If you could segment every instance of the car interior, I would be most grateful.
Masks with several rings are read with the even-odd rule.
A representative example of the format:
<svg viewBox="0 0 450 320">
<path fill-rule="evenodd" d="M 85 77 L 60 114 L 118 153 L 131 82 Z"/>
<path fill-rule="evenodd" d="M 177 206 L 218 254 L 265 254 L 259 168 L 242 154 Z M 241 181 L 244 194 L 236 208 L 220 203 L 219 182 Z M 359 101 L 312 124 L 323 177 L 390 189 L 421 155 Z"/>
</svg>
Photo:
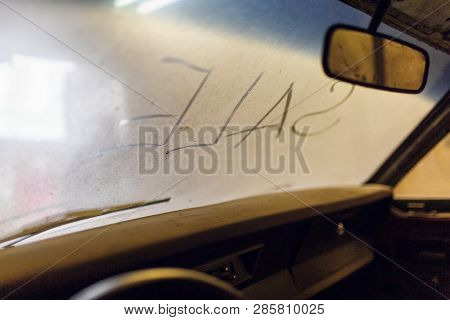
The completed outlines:
<svg viewBox="0 0 450 320">
<path fill-rule="evenodd" d="M 187 186 L 200 201 L 188 196 L 168 210 L 150 211 L 172 203 L 175 198 L 159 191 L 156 196 L 142 198 L 145 183 L 155 183 L 160 191 L 166 188 L 163 180 L 134 180 L 124 187 L 115 179 L 128 169 L 126 159 L 118 154 L 117 148 L 83 159 L 79 153 L 62 155 L 44 145 L 40 157 L 14 150 L 35 150 L 33 143 L 12 145 L 0 134 L 0 144 L 6 146 L 0 159 L 6 166 L 0 172 L 5 187 L 0 190 L 5 214 L 0 231 L 0 295 L 2 299 L 360 299 L 447 299 L 450 295 L 450 73 L 449 6 L 444 7 L 432 20 L 418 20 L 424 6 L 442 6 L 446 1 L 417 1 L 331 0 L 343 13 L 336 23 L 327 22 L 325 34 L 318 33 L 316 62 L 322 70 L 320 77 L 351 87 L 352 100 L 361 92 L 374 95 L 354 99 L 356 105 L 367 103 L 374 111 L 383 104 L 388 104 L 393 113 L 391 122 L 383 116 L 364 119 L 363 112 L 359 113 L 362 129 L 372 122 L 379 137 L 358 145 L 362 154 L 358 161 L 349 160 L 340 172 L 340 160 L 333 155 L 338 146 L 316 144 L 325 165 L 312 168 L 312 173 L 283 180 L 261 174 L 259 178 L 265 189 L 244 192 L 249 185 L 233 176 L 208 175 L 204 183 Z M 202 52 L 200 45 L 213 48 L 215 41 L 194 39 L 189 30 L 224 24 L 213 31 L 218 42 L 227 39 L 222 33 L 232 32 L 238 38 L 223 45 L 235 50 L 241 33 L 254 32 L 238 28 L 246 14 L 253 16 L 255 28 L 263 30 L 270 21 L 262 12 L 270 11 L 270 17 L 278 15 L 284 2 L 216 1 L 184 0 L 142 17 L 161 22 L 159 41 L 171 49 Z M 116 16 L 118 5 L 110 15 L 122 23 L 103 31 L 100 17 L 112 1 L 93 1 L 93 5 L 82 1 L 63 1 L 53 9 L 53 4 L 19 1 L 12 7 L 27 16 L 34 13 L 36 19 L 44 17 L 47 10 L 56 15 L 72 10 L 66 24 L 75 24 L 78 13 L 99 28 L 90 30 L 69 28 L 66 35 L 81 47 L 81 56 L 97 45 L 90 37 L 112 33 L 124 42 L 141 33 L 125 25 L 136 23 L 133 16 Z M 56 200 L 41 202 L 46 187 L 38 171 L 27 171 L 18 159 L 35 162 L 44 157 L 71 158 L 66 167 L 56 162 L 44 163 L 45 169 L 60 172 L 64 183 L 55 185 L 76 205 L 56 205 Z M 201 90 L 215 86 L 214 74 L 222 67 L 209 70 L 172 58 L 163 58 L 163 68 L 183 67 L 193 73 L 178 81 L 189 89 L 179 89 L 184 100 L 189 100 L 193 84 L 199 79 L 203 81 L 189 103 L 201 96 Z M 80 71 L 70 71 L 86 80 L 86 88 L 95 87 L 80 99 L 98 102 L 120 84 L 111 84 L 105 89 Z M 27 204 L 13 208 L 7 180 L 12 168 L 28 177 L 15 201 Z M 169 86 L 155 84 L 140 62 L 130 59 L 134 73 L 171 98 Z M 253 74 L 239 89 L 256 87 L 279 71 Z M 90 131 L 78 131 L 72 143 L 77 152 L 92 151 L 87 144 L 76 144 L 91 139 Z M 413 101 L 427 103 L 427 109 L 411 106 L 411 114 L 394 111 L 396 106 Z M 67 191 L 66 171 L 84 173 L 75 180 L 81 186 Z M 91 60 L 115 76 L 128 67 L 119 63 L 110 72 L 99 63 L 110 60 L 99 55 Z M 171 41 L 172 24 L 185 31 L 186 43 Z M 109 142 L 112 130 L 104 123 L 86 130 L 107 129 L 95 139 Z M 267 95 L 277 101 L 285 88 L 277 84 L 266 88 Z M 56 30 L 54 21 L 41 19 L 38 32 Z M 359 141 L 357 129 L 348 129 L 340 140 Z M 237 115 L 253 94 L 250 88 L 234 109 Z M 133 46 L 110 50 L 110 55 L 126 56 Z M 193 107 L 189 104 L 175 115 L 188 120 Z M 312 109 L 299 123 L 324 114 Z M 78 120 L 91 116 L 85 111 L 69 123 L 78 129 Z M 238 73 L 250 73 L 252 63 L 244 62 Z M 0 17 L 10 15 L 11 27 L 20 16 L 0 11 Z M 206 23 L 200 18 L 212 11 L 220 12 Z M 262 43 L 270 39 L 268 31 L 257 36 Z M 121 130 L 134 121 L 129 118 L 118 125 Z M 354 151 L 342 148 L 342 160 Z M 173 81 L 173 73 L 156 80 Z M 283 32 L 269 26 L 277 38 Z M 404 119 L 406 124 L 396 126 L 395 119 Z M 150 41 L 147 45 L 154 51 L 158 44 Z M 283 97 L 291 98 L 293 84 Z M 345 20 L 347 12 L 363 19 L 351 18 Z M 101 111 L 102 119 L 109 119 L 108 111 Z M 262 127 L 265 116 L 251 130 Z M 343 170 L 350 178 L 339 181 Z M 281 112 L 282 102 L 271 109 Z M 232 112 L 224 127 L 235 119 Z M 285 21 L 295 20 L 295 16 L 285 15 Z M 393 131 L 402 129 L 402 134 L 390 136 Z M 395 36 L 396 32 L 404 32 L 407 38 Z M 233 83 L 234 79 L 224 80 L 223 86 Z M 0 98 L 0 117 L 5 112 Z M 259 113 L 247 119 L 260 120 Z M 257 42 L 255 52 L 264 50 Z M 309 1 L 304 10 L 316 5 Z M 136 162 L 137 156 L 133 153 L 129 159 Z M 223 92 L 223 100 L 233 100 Z M 8 156 L 18 166 L 9 165 Z M 223 60 L 232 59 L 224 52 Z M 98 173 L 105 180 L 95 180 Z M 375 58 L 361 60 L 370 54 Z M 158 121 L 171 121 L 161 116 Z M 323 177 L 315 174 L 323 169 Z M 0 4 L 0 10 L 10 10 Z M 93 202 L 83 202 L 86 196 Z M 128 77 L 119 78 L 127 83 Z"/>
</svg>

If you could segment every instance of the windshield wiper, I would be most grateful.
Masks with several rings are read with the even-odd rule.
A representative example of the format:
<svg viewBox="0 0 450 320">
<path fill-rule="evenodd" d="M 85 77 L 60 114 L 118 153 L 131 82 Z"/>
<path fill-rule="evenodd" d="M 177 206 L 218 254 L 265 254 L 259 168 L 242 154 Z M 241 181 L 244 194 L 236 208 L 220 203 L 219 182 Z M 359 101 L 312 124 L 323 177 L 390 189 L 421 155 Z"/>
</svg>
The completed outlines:
<svg viewBox="0 0 450 320">
<path fill-rule="evenodd" d="M 44 225 L 39 225 L 27 228 L 13 235 L 0 240 L 0 242 L 6 242 L 16 239 L 18 240 L 7 244 L 4 248 L 12 247 L 18 243 L 23 241 L 36 235 L 57 227 L 67 224 L 82 220 L 100 216 L 120 211 L 131 209 L 138 208 L 170 201 L 171 198 L 164 198 L 151 201 L 143 201 L 125 204 L 121 204 L 109 207 L 88 209 L 77 211 L 69 212 L 60 219 L 47 223 Z"/>
</svg>

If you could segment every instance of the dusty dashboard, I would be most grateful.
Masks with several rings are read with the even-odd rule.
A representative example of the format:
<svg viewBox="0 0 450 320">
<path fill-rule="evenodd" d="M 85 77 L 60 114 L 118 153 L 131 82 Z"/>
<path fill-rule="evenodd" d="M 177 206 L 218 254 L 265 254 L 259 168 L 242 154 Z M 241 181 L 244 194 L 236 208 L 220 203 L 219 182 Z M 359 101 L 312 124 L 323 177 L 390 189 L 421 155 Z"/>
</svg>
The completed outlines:
<svg viewBox="0 0 450 320">
<path fill-rule="evenodd" d="M 364 187 L 316 189 L 254 197 L 215 205 L 185 210 L 129 221 L 111 226 L 106 226 L 0 251 L 0 283 L 2 297 L 15 298 L 68 298 L 80 290 L 99 280 L 124 272 L 160 266 L 174 266 L 200 270 L 215 276 L 241 289 L 250 297 L 259 298 L 282 297 L 286 296 L 309 297 L 372 261 L 373 253 L 370 247 L 380 216 L 387 212 L 391 203 L 391 189 L 377 185 L 368 185 Z"/>
</svg>

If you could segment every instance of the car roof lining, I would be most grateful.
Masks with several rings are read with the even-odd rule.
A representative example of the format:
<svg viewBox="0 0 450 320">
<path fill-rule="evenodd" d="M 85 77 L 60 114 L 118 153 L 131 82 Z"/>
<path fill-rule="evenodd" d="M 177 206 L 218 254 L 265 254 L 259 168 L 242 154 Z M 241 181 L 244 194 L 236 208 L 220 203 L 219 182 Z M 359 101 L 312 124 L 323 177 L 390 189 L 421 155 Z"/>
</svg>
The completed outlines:
<svg viewBox="0 0 450 320">
<path fill-rule="evenodd" d="M 450 26 L 449 7 L 445 10 L 445 6 L 449 4 L 447 0 L 393 0 L 383 19 L 384 23 L 418 39 L 437 49 L 450 54 Z M 376 0 L 339 0 L 355 8 L 372 16 L 374 14 L 378 1 Z"/>
</svg>

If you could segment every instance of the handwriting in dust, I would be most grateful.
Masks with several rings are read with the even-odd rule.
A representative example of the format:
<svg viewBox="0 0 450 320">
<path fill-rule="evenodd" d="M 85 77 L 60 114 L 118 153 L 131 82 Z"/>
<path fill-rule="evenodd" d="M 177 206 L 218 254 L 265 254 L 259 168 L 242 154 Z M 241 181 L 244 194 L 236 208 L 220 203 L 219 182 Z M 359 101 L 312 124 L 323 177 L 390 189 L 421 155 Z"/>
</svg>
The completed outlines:
<svg viewBox="0 0 450 320">
<path fill-rule="evenodd" d="M 187 144 L 167 151 L 167 153 L 181 149 L 210 146 L 217 144 L 221 139 L 230 137 L 239 134 L 243 136 L 235 146 L 237 146 L 244 142 L 255 130 L 260 130 L 270 128 L 276 128 L 279 136 L 283 128 L 287 127 L 295 134 L 304 137 L 322 134 L 339 123 L 340 119 L 338 118 L 322 128 L 311 132 L 300 130 L 302 122 L 311 117 L 317 117 L 332 111 L 343 105 L 353 94 L 355 85 L 348 85 L 349 89 L 347 93 L 338 101 L 332 105 L 313 112 L 306 113 L 287 124 L 289 110 L 299 105 L 302 101 L 292 106 L 292 98 L 295 86 L 295 82 L 291 82 L 289 86 L 281 95 L 274 105 L 270 106 L 265 114 L 253 125 L 241 130 L 224 134 L 233 118 L 238 111 L 243 105 L 248 96 L 256 90 L 258 82 L 264 77 L 264 72 L 261 72 L 253 81 L 231 110 L 223 125 L 220 128 L 219 134 L 210 143 L 205 143 Z M 204 89 L 207 82 L 213 70 L 200 67 L 178 58 L 167 57 L 162 60 L 163 63 L 177 64 L 190 70 L 204 75 L 196 89 L 179 116 L 167 114 L 150 114 L 121 120 L 120 125 L 127 124 L 134 121 L 145 119 L 166 118 L 171 117 L 176 119 L 175 123 L 168 134 L 161 143 L 157 143 L 133 144 L 123 145 L 108 149 L 108 151 L 140 146 L 153 147 L 161 147 L 167 145 L 172 137 L 180 128 L 187 114 L 195 103 L 198 96 Z M 282 113 L 276 117 L 268 124 L 263 125 L 264 120 L 271 114 L 282 107 Z M 339 81 L 334 81 L 329 83 L 329 91 L 333 92 Z"/>
</svg>

